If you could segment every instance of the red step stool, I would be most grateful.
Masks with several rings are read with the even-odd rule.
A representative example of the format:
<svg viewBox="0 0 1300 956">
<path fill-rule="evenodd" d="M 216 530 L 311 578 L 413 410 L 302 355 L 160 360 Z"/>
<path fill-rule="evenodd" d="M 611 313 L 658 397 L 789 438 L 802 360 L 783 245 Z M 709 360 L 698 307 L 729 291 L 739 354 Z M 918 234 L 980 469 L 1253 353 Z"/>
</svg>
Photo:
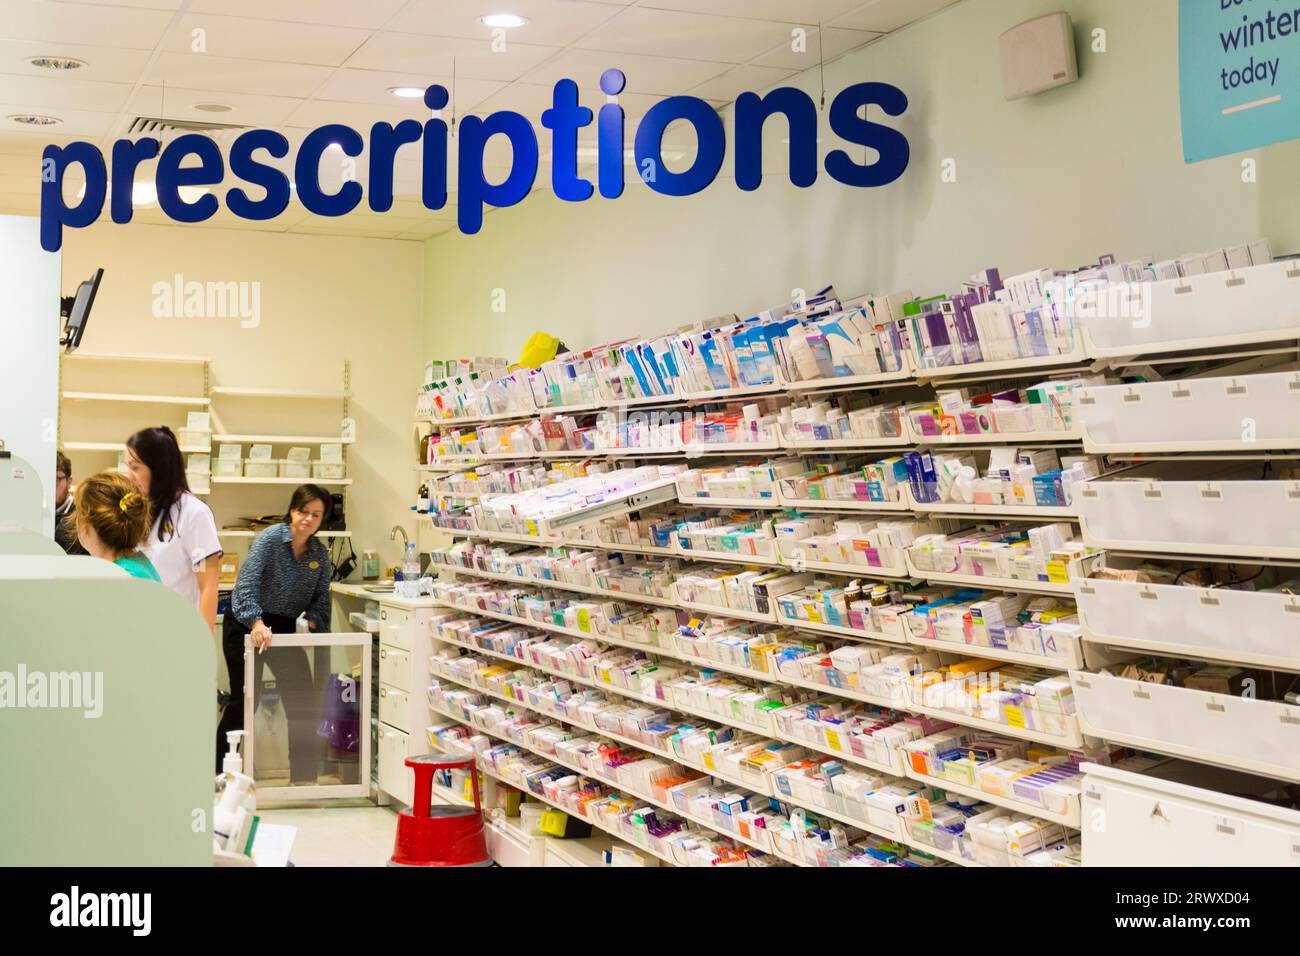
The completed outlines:
<svg viewBox="0 0 1300 956">
<path fill-rule="evenodd" d="M 458 867 L 494 865 L 487 848 L 478 777 L 474 757 L 456 757 L 440 754 L 426 754 L 407 758 L 405 764 L 416 773 L 413 805 L 400 811 L 396 831 L 394 851 L 389 866 Z M 431 804 L 434 771 L 465 768 L 470 769 L 474 801 L 473 808 Z"/>
</svg>

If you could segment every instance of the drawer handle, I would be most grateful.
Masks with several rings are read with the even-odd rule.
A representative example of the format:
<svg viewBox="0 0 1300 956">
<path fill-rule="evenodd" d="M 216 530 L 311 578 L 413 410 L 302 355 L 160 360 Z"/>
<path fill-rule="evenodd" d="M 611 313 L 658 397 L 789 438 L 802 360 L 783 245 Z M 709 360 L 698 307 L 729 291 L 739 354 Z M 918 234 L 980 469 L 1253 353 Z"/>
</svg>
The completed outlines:
<svg viewBox="0 0 1300 956">
<path fill-rule="evenodd" d="M 1207 710 L 1221 713 L 1226 712 L 1225 706 L 1211 701 L 1205 704 Z"/>
<path fill-rule="evenodd" d="M 1131 692 L 1135 698 L 1143 700 L 1150 700 L 1150 693 L 1141 689 L 1135 689 Z"/>
</svg>

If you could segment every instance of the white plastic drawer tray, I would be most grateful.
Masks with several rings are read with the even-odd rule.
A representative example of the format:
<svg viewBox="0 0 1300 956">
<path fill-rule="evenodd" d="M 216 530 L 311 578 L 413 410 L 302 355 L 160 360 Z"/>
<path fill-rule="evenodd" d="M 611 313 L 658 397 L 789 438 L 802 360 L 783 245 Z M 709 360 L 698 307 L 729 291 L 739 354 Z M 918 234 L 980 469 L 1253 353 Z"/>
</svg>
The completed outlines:
<svg viewBox="0 0 1300 956">
<path fill-rule="evenodd" d="M 1075 595 L 1086 640 L 1119 647 L 1147 650 L 1160 654 L 1232 662 L 1286 671 L 1300 671 L 1300 595 L 1100 580 L 1080 581 Z"/>
<path fill-rule="evenodd" d="M 1121 550 L 1250 557 L 1300 558 L 1300 482 L 1276 480 L 1203 482 L 1193 481 L 1112 480 L 1087 482 L 1075 496 L 1080 508 L 1080 523 L 1085 539 L 1093 546 Z"/>
<path fill-rule="evenodd" d="M 1300 782 L 1300 707 L 1275 702 L 1141 682 L 1130 679 L 1072 670 L 1070 676 L 1083 733 L 1146 750 L 1233 768 L 1263 776 Z"/>
<path fill-rule="evenodd" d="M 1239 451 L 1300 448 L 1300 372 L 1289 372 L 1125 385 L 1100 386 L 1081 390 L 1076 401 L 1086 451 L 1093 453 L 1232 450 Z"/>
<path fill-rule="evenodd" d="M 1300 813 L 1198 786 L 1105 766 L 1085 764 L 1082 841 L 1085 867 L 1116 866 L 1144 867 L 1177 866 L 1213 867 L 1236 866 L 1300 866 Z M 1219 785 L 1231 788 L 1231 780 Z"/>
<path fill-rule="evenodd" d="M 1300 262 L 1286 261 L 1178 279 L 1119 285 L 1101 289 L 1095 299 L 1079 302 L 1074 311 L 1082 327 L 1088 355 L 1095 357 L 1130 355 L 1156 351 L 1172 351 L 1294 338 L 1300 330 Z"/>
</svg>

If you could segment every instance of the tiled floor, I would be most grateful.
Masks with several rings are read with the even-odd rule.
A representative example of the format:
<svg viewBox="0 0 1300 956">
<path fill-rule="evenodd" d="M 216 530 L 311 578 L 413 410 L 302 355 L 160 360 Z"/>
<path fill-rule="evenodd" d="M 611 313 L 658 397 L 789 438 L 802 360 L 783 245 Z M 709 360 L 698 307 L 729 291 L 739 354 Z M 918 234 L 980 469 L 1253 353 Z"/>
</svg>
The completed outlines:
<svg viewBox="0 0 1300 956">
<path fill-rule="evenodd" d="M 264 822 L 297 827 L 297 832 L 290 857 L 295 866 L 320 867 L 360 867 L 383 866 L 392 854 L 397 817 L 393 810 L 368 804 L 292 809 L 276 809 L 260 810 L 258 814 Z"/>
</svg>

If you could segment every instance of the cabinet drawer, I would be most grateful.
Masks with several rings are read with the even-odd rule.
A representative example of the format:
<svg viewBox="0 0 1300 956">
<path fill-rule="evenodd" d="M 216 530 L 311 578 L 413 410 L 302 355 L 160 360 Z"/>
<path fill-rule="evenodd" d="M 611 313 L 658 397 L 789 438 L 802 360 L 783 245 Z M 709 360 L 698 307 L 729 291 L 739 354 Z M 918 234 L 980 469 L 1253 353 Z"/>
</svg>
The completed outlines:
<svg viewBox="0 0 1300 956">
<path fill-rule="evenodd" d="M 405 760 L 408 754 L 409 735 L 390 726 L 381 723 L 378 730 L 378 781 L 380 789 L 397 799 L 405 805 L 409 805 L 413 797 L 413 772 L 405 766 Z"/>
<path fill-rule="evenodd" d="M 381 684 L 387 684 L 405 691 L 411 691 L 410 651 L 389 645 L 381 645 L 379 653 L 380 660 L 379 667 L 379 677 Z"/>
<path fill-rule="evenodd" d="M 489 853 L 495 863 L 503 867 L 537 867 L 542 865 L 545 841 L 540 838 L 527 838 L 512 832 L 507 828 L 488 823 L 485 828 Z"/>
<path fill-rule="evenodd" d="M 387 644 L 397 646 L 407 650 L 411 649 L 413 645 L 415 623 L 413 613 L 407 610 L 386 606 L 380 606 L 380 636 L 381 644 Z"/>
<path fill-rule="evenodd" d="M 379 720 L 407 733 L 411 730 L 409 721 L 410 707 L 410 696 L 408 692 L 400 688 L 387 684 L 381 683 L 379 691 Z"/>
</svg>

